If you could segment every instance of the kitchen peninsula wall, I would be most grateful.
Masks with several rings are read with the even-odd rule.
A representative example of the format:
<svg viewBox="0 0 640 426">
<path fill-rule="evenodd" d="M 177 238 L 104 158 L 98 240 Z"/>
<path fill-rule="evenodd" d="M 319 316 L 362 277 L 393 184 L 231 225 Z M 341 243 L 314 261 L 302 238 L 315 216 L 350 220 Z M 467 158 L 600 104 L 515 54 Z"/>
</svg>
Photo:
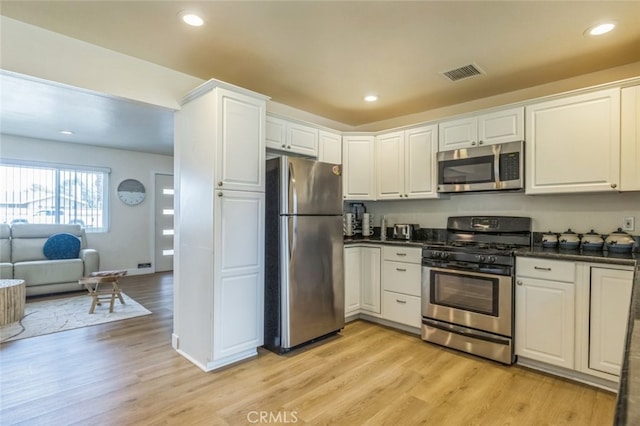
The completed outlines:
<svg viewBox="0 0 640 426">
<path fill-rule="evenodd" d="M 374 225 L 379 227 L 382 216 L 386 217 L 388 226 L 397 223 L 412 223 L 431 228 L 445 228 L 447 217 L 459 215 L 506 215 L 531 217 L 533 222 L 533 230 L 537 232 L 553 231 L 562 232 L 569 228 L 581 233 L 594 229 L 597 233 L 608 234 L 622 226 L 622 217 L 631 216 L 636 217 L 636 228 L 630 234 L 640 235 L 640 192 L 618 193 L 542 195 L 531 196 L 520 193 L 500 193 L 455 194 L 443 199 L 429 200 L 365 201 L 367 212 L 374 214 Z"/>
</svg>

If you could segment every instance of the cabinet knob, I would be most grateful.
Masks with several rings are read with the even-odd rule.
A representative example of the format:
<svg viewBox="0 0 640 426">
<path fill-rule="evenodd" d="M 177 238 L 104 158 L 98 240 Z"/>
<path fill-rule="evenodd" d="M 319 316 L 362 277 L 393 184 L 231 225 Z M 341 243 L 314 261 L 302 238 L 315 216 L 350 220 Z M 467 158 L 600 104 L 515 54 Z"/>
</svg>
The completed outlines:
<svg viewBox="0 0 640 426">
<path fill-rule="evenodd" d="M 223 193 L 222 192 L 218 192 L 217 196 L 220 197 L 224 196 L 223 195 Z"/>
<path fill-rule="evenodd" d="M 220 181 L 216 184 L 220 187 L 223 186 L 223 182 L 221 181 Z"/>
<path fill-rule="evenodd" d="M 483 145 L 483 141 L 479 141 L 478 144 L 479 145 Z"/>
<path fill-rule="evenodd" d="M 613 183 L 609 186 L 611 186 L 611 188 L 615 189 L 617 186 L 617 184 Z"/>
<path fill-rule="evenodd" d="M 288 147 L 287 145 L 287 149 L 291 149 L 291 148 L 290 144 Z"/>
<path fill-rule="evenodd" d="M 523 285 L 523 282 L 520 280 L 519 280 L 516 282 L 518 286 L 519 284 L 520 286 Z"/>
<path fill-rule="evenodd" d="M 283 143 L 282 148 L 286 148 L 286 145 L 284 144 Z"/>
<path fill-rule="evenodd" d="M 475 140 L 474 142 L 473 140 L 471 143 L 472 146 L 475 146 L 476 144 Z"/>
</svg>

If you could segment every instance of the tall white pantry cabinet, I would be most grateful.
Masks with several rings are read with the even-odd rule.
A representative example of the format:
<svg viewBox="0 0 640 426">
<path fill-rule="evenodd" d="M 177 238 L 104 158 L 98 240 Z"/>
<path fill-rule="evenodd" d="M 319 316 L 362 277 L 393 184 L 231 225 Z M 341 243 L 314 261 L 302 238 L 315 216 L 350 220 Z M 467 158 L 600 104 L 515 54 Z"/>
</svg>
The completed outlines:
<svg viewBox="0 0 640 426">
<path fill-rule="evenodd" d="M 175 114 L 174 170 L 176 183 L 175 207 L 174 326 L 172 346 L 181 354 L 206 372 L 258 354 L 256 349 L 263 344 L 264 280 L 264 214 L 265 118 L 267 97 L 217 80 L 211 80 L 187 94 L 182 103 L 182 109 Z"/>
</svg>

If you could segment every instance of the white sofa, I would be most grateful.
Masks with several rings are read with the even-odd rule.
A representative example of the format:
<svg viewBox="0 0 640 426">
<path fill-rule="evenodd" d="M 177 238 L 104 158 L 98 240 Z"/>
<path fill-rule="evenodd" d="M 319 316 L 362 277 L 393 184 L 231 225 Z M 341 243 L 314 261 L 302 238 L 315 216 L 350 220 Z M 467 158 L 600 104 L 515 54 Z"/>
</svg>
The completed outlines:
<svg viewBox="0 0 640 426">
<path fill-rule="evenodd" d="M 13 278 L 13 265 L 11 262 L 11 254 L 10 233 L 11 229 L 8 224 L 0 224 L 0 279 L 9 279 Z"/>
<path fill-rule="evenodd" d="M 18 224 L 10 226 L 10 250 L 12 273 L 12 278 L 25 280 L 27 296 L 83 290 L 77 281 L 82 277 L 99 270 L 99 255 L 96 250 L 87 248 L 85 230 L 79 225 Z M 48 260 L 43 251 L 44 244 L 50 236 L 59 233 L 67 233 L 78 237 L 80 241 L 80 250 L 78 258 L 53 260 Z M 5 274 L 5 257 L 3 248 L 2 261 L 2 273 Z M 4 248 L 3 229 L 0 227 L 0 243 Z"/>
</svg>

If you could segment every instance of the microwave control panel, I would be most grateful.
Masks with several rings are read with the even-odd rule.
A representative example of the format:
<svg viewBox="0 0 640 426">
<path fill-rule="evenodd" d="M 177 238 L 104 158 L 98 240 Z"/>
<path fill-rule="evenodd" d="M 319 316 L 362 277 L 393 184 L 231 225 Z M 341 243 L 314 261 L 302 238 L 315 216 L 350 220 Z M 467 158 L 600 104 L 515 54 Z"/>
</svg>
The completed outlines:
<svg viewBox="0 0 640 426">
<path fill-rule="evenodd" d="M 500 162 L 499 166 L 500 170 L 500 181 L 520 180 L 520 154 L 517 152 L 513 153 L 500 154 Z"/>
</svg>

